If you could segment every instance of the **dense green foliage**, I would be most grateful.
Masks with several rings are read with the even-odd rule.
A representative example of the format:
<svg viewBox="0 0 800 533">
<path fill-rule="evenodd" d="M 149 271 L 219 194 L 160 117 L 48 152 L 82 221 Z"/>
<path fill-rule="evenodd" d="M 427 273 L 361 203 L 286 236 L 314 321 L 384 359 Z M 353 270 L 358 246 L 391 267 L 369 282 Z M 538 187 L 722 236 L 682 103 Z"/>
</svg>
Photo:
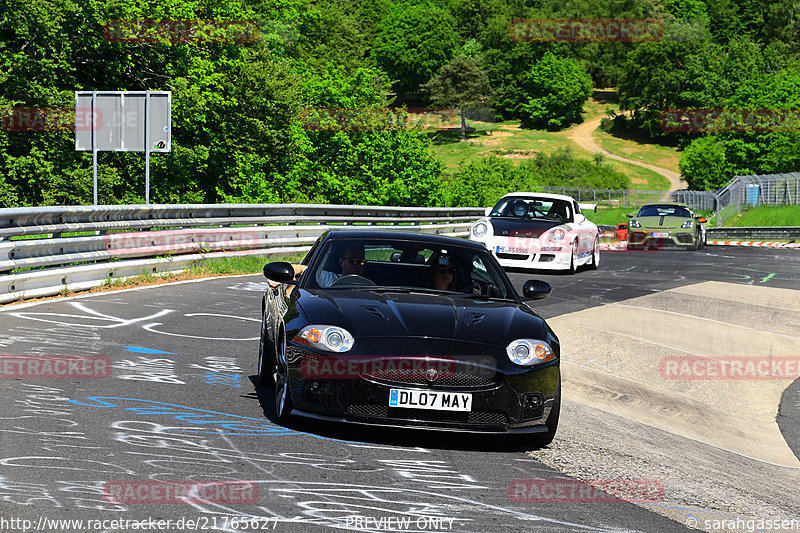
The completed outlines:
<svg viewBox="0 0 800 533">
<path fill-rule="evenodd" d="M 581 120 L 581 110 L 593 86 L 619 86 L 620 106 L 629 114 L 625 129 L 686 147 L 681 169 L 691 187 L 717 188 L 735 174 L 797 170 L 800 166 L 800 130 L 664 132 L 659 119 L 663 110 L 674 108 L 800 108 L 800 15 L 792 0 L 599 0 L 523 1 L 511 0 L 94 0 L 0 0 L 0 108 L 71 108 L 76 90 L 170 90 L 173 94 L 171 153 L 151 156 L 152 202 L 315 202 L 411 205 L 471 205 L 514 187 L 531 188 L 545 184 L 620 187 L 628 181 L 603 166 L 569 156 L 539 157 L 512 168 L 506 160 L 492 159 L 463 167 L 453 175 L 444 175 L 423 131 L 404 127 L 405 116 L 399 111 L 394 127 L 311 127 L 303 117 L 310 109 L 350 109 L 367 119 L 389 105 L 466 107 L 476 102 L 490 105 L 497 116 L 521 121 L 527 127 L 558 129 Z M 14 131 L 0 127 L 0 207 L 92 203 L 91 153 L 75 152 L 73 131 Z M 521 40 L 509 27 L 513 19 L 658 18 L 666 23 L 663 40 L 656 42 L 537 42 Z M 259 24 L 255 39 L 231 42 L 197 39 L 179 43 L 164 36 L 132 42 L 111 42 L 103 32 L 109 20 L 253 20 Z M 101 203 L 143 202 L 144 158 L 142 153 L 99 153 L 99 194 Z"/>
<path fill-rule="evenodd" d="M 559 151 L 551 155 L 541 154 L 516 166 L 510 160 L 497 157 L 492 157 L 462 165 L 457 172 L 447 178 L 442 187 L 441 205 L 450 206 L 466 205 L 475 206 L 491 206 L 506 193 L 516 191 L 538 191 L 543 186 L 606 188 L 618 189 L 630 187 L 630 183 L 626 176 L 616 171 L 604 163 L 575 158 L 569 151 Z"/>
</svg>

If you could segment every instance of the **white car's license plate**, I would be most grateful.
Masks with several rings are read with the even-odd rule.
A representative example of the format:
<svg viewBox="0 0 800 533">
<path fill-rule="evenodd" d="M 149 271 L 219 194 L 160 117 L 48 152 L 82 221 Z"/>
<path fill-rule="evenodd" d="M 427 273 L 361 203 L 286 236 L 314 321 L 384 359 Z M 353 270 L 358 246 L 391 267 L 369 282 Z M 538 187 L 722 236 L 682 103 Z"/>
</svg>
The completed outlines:
<svg viewBox="0 0 800 533">
<path fill-rule="evenodd" d="M 466 393 L 453 393 L 437 391 L 425 391 L 401 389 L 390 389 L 389 407 L 397 407 L 436 410 L 455 411 L 471 411 L 472 394 Z"/>
<path fill-rule="evenodd" d="M 653 232 L 652 235 L 653 237 L 658 238 L 667 238 L 669 237 L 669 233 L 667 232 Z"/>
<path fill-rule="evenodd" d="M 502 246 L 496 246 L 496 253 L 503 253 L 524 254 L 528 254 L 531 252 L 525 248 L 521 248 Z"/>
</svg>

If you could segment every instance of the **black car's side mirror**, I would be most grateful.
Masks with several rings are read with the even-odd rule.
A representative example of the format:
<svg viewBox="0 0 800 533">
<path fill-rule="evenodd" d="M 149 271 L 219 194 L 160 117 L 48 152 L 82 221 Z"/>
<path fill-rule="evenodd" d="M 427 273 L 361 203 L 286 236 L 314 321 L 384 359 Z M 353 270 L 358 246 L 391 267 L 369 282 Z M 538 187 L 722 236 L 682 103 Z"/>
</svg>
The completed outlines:
<svg viewBox="0 0 800 533">
<path fill-rule="evenodd" d="M 295 278 L 294 267 L 289 262 L 272 262 L 264 265 L 263 273 L 266 278 L 270 280 L 282 283 L 294 283 L 294 276 Z"/>
<path fill-rule="evenodd" d="M 552 293 L 552 288 L 549 283 L 539 280 L 531 280 L 526 281 L 523 286 L 523 295 L 527 298 L 535 300 L 540 300 L 548 297 Z"/>
</svg>

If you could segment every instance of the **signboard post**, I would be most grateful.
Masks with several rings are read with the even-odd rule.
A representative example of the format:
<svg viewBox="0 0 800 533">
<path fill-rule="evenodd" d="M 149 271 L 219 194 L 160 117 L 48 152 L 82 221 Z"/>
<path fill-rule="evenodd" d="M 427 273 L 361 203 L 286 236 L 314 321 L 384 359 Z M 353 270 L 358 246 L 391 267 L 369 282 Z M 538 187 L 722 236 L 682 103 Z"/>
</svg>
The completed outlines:
<svg viewBox="0 0 800 533">
<path fill-rule="evenodd" d="M 150 171 L 149 166 L 150 152 L 171 152 L 171 91 L 76 91 L 76 135 L 75 146 L 76 150 L 91 150 L 93 154 L 93 191 L 94 205 L 98 205 L 97 158 L 97 151 L 145 151 L 145 202 L 149 205 L 150 193 Z M 92 123 L 89 127 L 80 127 L 80 113 L 89 110 Z"/>
</svg>

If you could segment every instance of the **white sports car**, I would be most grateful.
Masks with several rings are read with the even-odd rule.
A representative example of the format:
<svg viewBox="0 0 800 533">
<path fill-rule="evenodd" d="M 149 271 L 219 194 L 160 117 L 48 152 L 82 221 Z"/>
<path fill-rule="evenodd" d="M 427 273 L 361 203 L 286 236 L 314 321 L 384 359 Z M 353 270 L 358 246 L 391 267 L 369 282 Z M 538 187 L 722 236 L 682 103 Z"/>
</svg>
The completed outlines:
<svg viewBox="0 0 800 533">
<path fill-rule="evenodd" d="M 484 244 L 495 256 L 502 266 L 530 269 L 567 270 L 573 274 L 581 264 L 593 269 L 598 268 L 600 257 L 599 234 L 597 226 L 585 218 L 580 209 L 596 209 L 595 204 L 580 204 L 569 196 L 540 193 L 516 192 L 505 195 L 493 208 L 487 208 L 486 217 L 475 222 L 471 228 L 470 239 Z"/>
</svg>

